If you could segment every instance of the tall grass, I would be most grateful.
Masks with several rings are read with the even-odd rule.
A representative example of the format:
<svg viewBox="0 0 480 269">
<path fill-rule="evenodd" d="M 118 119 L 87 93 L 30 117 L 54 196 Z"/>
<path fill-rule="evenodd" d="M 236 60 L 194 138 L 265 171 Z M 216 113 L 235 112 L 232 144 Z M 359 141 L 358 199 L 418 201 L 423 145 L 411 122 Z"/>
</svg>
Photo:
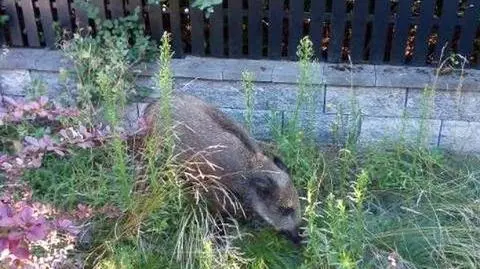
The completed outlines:
<svg viewBox="0 0 480 269">
<path fill-rule="evenodd" d="M 253 74 L 247 71 L 243 71 L 245 72 L 242 72 L 242 83 L 244 91 L 245 97 L 245 105 L 246 109 L 245 118 L 246 126 L 247 130 L 251 132 L 253 131 L 252 126 L 253 121 L 254 93 L 254 87 L 253 82 L 254 78 Z"/>
<path fill-rule="evenodd" d="M 478 204 L 480 189 L 478 159 L 463 158 L 427 148 L 425 143 L 406 144 L 406 140 L 385 147 L 381 144 L 363 148 L 357 147 L 362 114 L 354 93 L 352 73 L 351 112 L 346 119 L 344 110 L 339 110 L 335 127 L 338 137 L 336 147 L 325 149 L 315 143 L 317 108 L 316 97 L 321 88 L 313 85 L 314 66 L 312 42 L 307 37 L 302 39 L 298 48 L 299 64 L 298 96 L 294 111 L 285 115 L 287 122 L 274 127 L 275 153 L 280 155 L 291 171 L 291 176 L 302 198 L 304 245 L 297 249 L 269 229 L 255 229 L 212 211 L 204 191 L 205 181 L 196 177 L 188 163 L 180 163 L 176 160 L 172 102 L 174 98 L 170 37 L 167 33 L 162 37 L 155 84 L 162 91 L 156 112 L 159 128 L 153 128 L 145 138 L 137 141 L 139 148 L 132 156 L 118 136 L 109 146 L 98 149 L 80 151 L 70 159 L 60 160 L 49 156 L 43 167 L 26 175 L 25 179 L 33 185 L 34 196 L 70 208 L 81 202 L 96 207 L 112 204 L 122 207 L 122 215 L 112 220 L 99 215 L 92 220 L 96 228 L 93 245 L 90 250 L 89 265 L 98 268 L 389 268 L 476 268 L 480 262 L 480 208 Z M 121 122 L 121 115 L 127 103 L 130 81 L 120 79 L 128 76 L 129 69 L 121 57 L 113 52 L 108 55 L 110 64 L 91 72 L 87 69 L 79 75 L 88 77 L 89 85 L 99 85 L 95 90 L 109 124 L 117 128 Z M 247 127 L 252 132 L 254 108 L 253 74 L 246 72 L 243 76 L 246 110 L 245 119 Z M 430 110 L 436 87 L 436 82 L 424 93 L 425 110 Z M 215 183 L 216 178 L 212 176 L 208 186 L 229 196 L 228 191 Z M 430 111 L 426 111 L 422 116 L 426 123 L 420 128 L 419 137 L 423 137 Z M 82 43 L 73 50 L 79 55 L 89 47 Z M 231 203 L 240 207 L 233 196 Z"/>
</svg>

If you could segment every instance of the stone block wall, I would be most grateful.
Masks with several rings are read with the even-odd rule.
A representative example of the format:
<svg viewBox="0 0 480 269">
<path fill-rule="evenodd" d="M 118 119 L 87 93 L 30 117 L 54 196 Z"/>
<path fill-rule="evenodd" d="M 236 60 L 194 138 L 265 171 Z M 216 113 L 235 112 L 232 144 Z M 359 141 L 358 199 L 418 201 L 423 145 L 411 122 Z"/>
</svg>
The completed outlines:
<svg viewBox="0 0 480 269">
<path fill-rule="evenodd" d="M 342 114 L 342 119 L 350 117 L 352 100 L 356 101 L 362 112 L 359 140 L 363 145 L 402 137 L 408 141 L 416 139 L 421 129 L 425 131 L 426 140 L 430 146 L 471 153 L 480 153 L 480 70 L 465 70 L 461 79 L 458 73 L 445 74 L 435 80 L 435 70 L 431 68 L 388 66 L 378 65 L 357 65 L 329 64 L 319 63 L 314 66 L 313 87 L 315 91 L 312 101 L 316 104 L 317 112 L 312 118 L 317 141 L 321 143 L 330 143 L 333 138 L 330 129 Z M 275 118 L 281 126 L 292 117 L 298 92 L 297 82 L 298 68 L 296 63 L 287 61 L 247 60 L 188 57 L 184 59 L 174 59 L 172 65 L 176 80 L 175 86 L 176 91 L 194 95 L 220 108 L 235 119 L 242 122 L 246 109 L 241 77 L 242 71 L 247 70 L 255 74 L 254 97 L 253 134 L 260 139 L 267 139 L 271 137 L 272 110 L 277 114 Z M 0 91 L 1 95 L 18 96 L 25 96 L 25 89 L 35 80 L 43 81 L 47 87 L 47 94 L 54 98 L 62 95 L 64 91 L 75 89 L 75 82 L 64 86 L 59 79 L 60 68 L 68 69 L 73 66 L 56 51 L 37 49 L 11 49 L 5 58 L 0 61 Z M 155 64 L 143 64 L 138 67 L 139 73 L 137 84 L 154 88 L 154 82 L 152 77 L 157 70 Z M 131 104 L 130 117 L 138 117 L 142 112 L 144 104 Z M 434 96 L 430 99 L 425 97 L 425 87 L 435 86 Z M 307 111 L 302 111 L 301 116 L 304 126 L 309 115 Z M 158 91 L 154 91 L 151 98 L 159 98 Z M 432 108 L 425 115 L 425 104 Z M 427 120 L 421 119 L 426 115 Z"/>
</svg>

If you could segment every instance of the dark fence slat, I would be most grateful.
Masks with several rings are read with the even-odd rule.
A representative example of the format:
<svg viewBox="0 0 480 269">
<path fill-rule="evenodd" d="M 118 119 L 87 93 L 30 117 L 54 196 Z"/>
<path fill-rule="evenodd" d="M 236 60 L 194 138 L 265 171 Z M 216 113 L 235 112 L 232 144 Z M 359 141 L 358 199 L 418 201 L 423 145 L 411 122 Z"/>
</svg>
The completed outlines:
<svg viewBox="0 0 480 269">
<path fill-rule="evenodd" d="M 140 16 L 141 18 L 142 10 L 142 1 L 140 0 L 128 0 L 126 5 L 125 6 L 126 11 L 132 14 L 137 7 L 141 8 L 140 9 L 139 17 Z"/>
<path fill-rule="evenodd" d="M 89 20 L 88 17 L 87 11 L 82 8 L 74 3 L 75 18 L 75 22 L 76 24 L 78 29 L 82 29 L 82 31 L 86 31 L 89 25 L 88 20 Z"/>
<path fill-rule="evenodd" d="M 5 33 L 3 25 L 1 28 L 0 26 L 0 46 L 2 46 L 6 45 L 6 40 Z"/>
<path fill-rule="evenodd" d="M 98 8 L 98 19 L 99 17 L 102 21 L 106 19 L 106 13 L 105 0 L 91 0 L 92 4 L 97 8 Z"/>
<path fill-rule="evenodd" d="M 435 0 L 423 0 L 421 4 L 420 11 L 420 19 L 415 39 L 415 45 L 413 59 L 413 64 L 418 65 L 424 65 L 426 62 L 428 49 L 428 45 L 427 40 L 429 36 L 433 23 L 433 17 L 435 4 Z"/>
<path fill-rule="evenodd" d="M 57 14 L 59 25 L 62 29 L 64 29 L 68 31 L 72 31 L 72 26 L 71 15 L 72 13 L 69 5 L 69 1 L 67 0 L 56 0 L 56 4 Z"/>
<path fill-rule="evenodd" d="M 214 7 L 214 12 L 210 16 L 209 20 L 210 24 L 210 39 L 209 39 L 211 55 L 215 57 L 220 57 L 224 56 L 224 14 L 222 5 L 221 4 Z"/>
<path fill-rule="evenodd" d="M 123 0 L 110 0 L 109 2 L 108 9 L 110 10 L 111 18 L 114 19 L 124 17 L 125 12 L 124 8 L 124 4 Z"/>
<path fill-rule="evenodd" d="M 330 41 L 328 47 L 328 60 L 332 62 L 337 62 L 341 61 L 341 53 L 342 45 L 344 37 L 345 30 L 346 8 L 346 4 L 344 0 L 338 1 L 332 1 L 332 7 L 331 30 L 331 34 Z"/>
<path fill-rule="evenodd" d="M 325 0 L 317 0 L 311 2 L 311 9 L 310 34 L 313 43 L 316 56 L 319 57 L 321 56 L 322 46 L 323 33 L 323 29 L 325 13 L 325 7 L 326 5 Z"/>
<path fill-rule="evenodd" d="M 281 56 L 282 32 L 284 12 L 283 7 L 284 0 L 269 0 L 269 25 L 268 30 L 269 28 L 268 37 L 268 54 L 269 58 L 275 59 L 279 59 Z"/>
<path fill-rule="evenodd" d="M 242 54 L 243 35 L 242 34 L 242 1 L 234 0 L 228 0 L 228 34 L 229 56 L 235 58 L 240 57 Z"/>
<path fill-rule="evenodd" d="M 181 35 L 181 28 L 180 11 L 180 7 L 179 0 L 170 0 L 169 2 L 170 14 L 170 22 L 173 45 L 173 47 L 175 51 L 175 57 L 182 57 L 184 52 L 183 47 Z"/>
<path fill-rule="evenodd" d="M 262 12 L 263 10 L 262 1 L 256 0 L 249 0 L 248 5 L 249 8 L 248 13 L 248 53 L 251 58 L 260 58 L 262 55 Z"/>
<path fill-rule="evenodd" d="M 413 2 L 413 0 L 404 0 L 399 2 L 399 6 L 398 15 L 396 19 L 395 25 L 395 32 L 393 37 L 392 46 L 391 63 L 396 64 L 402 64 L 405 59 L 405 52 L 409 31 L 409 27 L 410 23 L 409 18 L 412 12 L 411 10 Z"/>
<path fill-rule="evenodd" d="M 443 4 L 442 13 L 439 25 L 438 34 L 438 42 L 435 49 L 435 60 L 439 60 L 441 55 L 442 49 L 448 41 L 448 46 L 451 46 L 450 41 L 452 40 L 455 27 L 457 20 L 457 13 L 458 1 L 444 1 Z"/>
<path fill-rule="evenodd" d="M 366 28 L 368 13 L 368 1 L 357 1 L 354 3 L 352 27 L 352 37 L 350 45 L 351 49 L 351 57 L 353 62 L 355 63 L 359 62 L 363 60 L 365 39 L 366 37 Z"/>
<path fill-rule="evenodd" d="M 23 43 L 22 32 L 17 12 L 15 0 L 6 0 L 5 5 L 6 12 L 9 16 L 8 27 L 10 35 L 11 42 L 13 46 L 21 46 L 25 45 Z"/>
<path fill-rule="evenodd" d="M 478 18 L 480 18 L 480 0 L 468 0 L 468 7 L 465 12 L 463 19 L 461 35 L 459 40 L 458 47 L 458 52 L 462 55 L 469 57 L 472 53 L 476 31 L 478 27 L 479 23 Z"/>
<path fill-rule="evenodd" d="M 163 20 L 162 9 L 161 5 L 157 5 L 151 4 L 147 6 L 148 12 L 148 16 L 151 34 L 152 39 L 156 41 L 160 41 L 163 34 Z"/>
<path fill-rule="evenodd" d="M 205 56 L 205 38 L 204 31 L 205 27 L 204 22 L 204 12 L 197 8 L 191 8 L 190 16 L 192 28 L 191 32 L 191 36 L 192 54 L 198 56 Z"/>
<path fill-rule="evenodd" d="M 390 1 L 382 0 L 384 1 L 375 1 L 375 5 L 373 27 L 370 50 L 370 56 L 371 62 L 377 64 L 383 62 L 384 57 L 385 53 L 385 48 L 386 42 L 389 17 L 390 12 L 389 8 L 390 4 Z"/>
<path fill-rule="evenodd" d="M 298 0 L 299 1 L 290 1 L 289 27 L 288 55 L 290 59 L 296 59 L 296 55 L 297 47 L 301 38 L 303 34 L 303 26 L 304 18 L 303 20 L 304 10 L 304 1 Z"/>
<path fill-rule="evenodd" d="M 39 38 L 37 25 L 36 23 L 32 0 L 21 0 L 20 5 L 22 8 L 24 22 L 27 35 L 27 38 L 29 46 L 34 47 L 38 47 L 40 46 L 40 42 Z"/>
<path fill-rule="evenodd" d="M 55 31 L 53 27 L 53 19 L 51 5 L 49 0 L 38 0 L 38 5 L 40 13 L 40 17 L 44 36 L 45 42 L 48 47 L 54 47 L 55 45 L 56 38 L 55 33 Z"/>
</svg>

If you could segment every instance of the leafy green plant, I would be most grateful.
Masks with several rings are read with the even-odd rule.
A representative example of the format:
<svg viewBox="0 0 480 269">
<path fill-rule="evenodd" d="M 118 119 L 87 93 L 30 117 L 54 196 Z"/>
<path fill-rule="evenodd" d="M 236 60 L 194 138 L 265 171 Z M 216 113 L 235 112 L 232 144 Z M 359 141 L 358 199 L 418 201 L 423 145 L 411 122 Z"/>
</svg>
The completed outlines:
<svg viewBox="0 0 480 269">
<path fill-rule="evenodd" d="M 74 73 L 77 83 L 77 102 L 80 107 L 86 108 L 99 105 L 102 100 L 97 79 L 98 74 L 105 73 L 109 76 L 112 81 L 122 81 L 124 94 L 128 100 L 135 95 L 135 88 L 133 82 L 135 77 L 131 69 L 135 65 L 141 61 L 146 59 L 155 51 L 149 38 L 144 35 L 142 25 L 138 23 L 139 16 L 139 9 L 137 8 L 132 15 L 114 20 L 107 20 L 103 21 L 98 18 L 98 9 L 91 4 L 85 1 L 77 0 L 76 5 L 80 8 L 85 9 L 89 17 L 95 20 L 96 26 L 96 31 L 94 34 L 89 32 L 83 33 L 75 33 L 72 40 L 65 40 L 60 44 L 64 53 L 74 64 Z M 116 73 L 109 69 L 116 69 L 120 64 L 124 68 L 121 73 Z M 93 110 L 87 110 L 91 114 Z"/>
<path fill-rule="evenodd" d="M 243 71 L 245 72 L 242 72 L 242 85 L 244 90 L 246 111 L 245 118 L 246 126 L 248 131 L 252 132 L 253 115 L 254 99 L 254 95 L 253 74 L 247 71 Z"/>
</svg>

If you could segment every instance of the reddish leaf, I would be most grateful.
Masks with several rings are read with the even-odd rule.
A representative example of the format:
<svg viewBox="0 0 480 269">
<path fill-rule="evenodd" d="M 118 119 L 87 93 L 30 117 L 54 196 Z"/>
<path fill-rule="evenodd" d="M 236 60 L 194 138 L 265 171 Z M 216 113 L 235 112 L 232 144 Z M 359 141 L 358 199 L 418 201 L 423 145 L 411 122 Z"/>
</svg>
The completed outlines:
<svg viewBox="0 0 480 269">
<path fill-rule="evenodd" d="M 12 115 L 13 115 L 13 120 L 17 121 L 22 119 L 22 118 L 24 114 L 23 110 L 16 109 L 16 111 L 15 109 Z"/>
<path fill-rule="evenodd" d="M 63 157 L 64 155 L 65 157 L 65 153 L 58 149 L 59 148 L 54 148 L 53 151 L 58 155 Z"/>
<path fill-rule="evenodd" d="M 5 249 L 7 249 L 9 245 L 8 238 L 4 237 L 1 237 L 0 240 L 0 252 L 4 250 Z"/>
<path fill-rule="evenodd" d="M 35 138 L 30 136 L 27 136 L 24 138 L 25 142 L 26 142 L 32 145 L 38 146 L 39 145 L 39 141 Z"/>
<path fill-rule="evenodd" d="M 86 142 L 77 143 L 77 147 L 78 146 L 83 149 L 90 148 L 94 147 L 94 143 L 90 141 L 86 141 Z"/>
<path fill-rule="evenodd" d="M 8 104 L 12 106 L 17 106 L 17 102 L 13 99 L 7 96 L 2 96 L 3 101 L 2 99 L 2 101 L 7 103 Z"/>
<path fill-rule="evenodd" d="M 24 233 L 20 232 L 10 232 L 8 235 L 8 239 L 10 242 L 14 242 L 19 241 L 24 238 Z"/>
<path fill-rule="evenodd" d="M 78 228 L 74 226 L 72 221 L 67 219 L 60 219 L 62 220 L 58 220 L 55 222 L 55 226 L 57 230 L 60 230 L 68 232 L 74 235 L 78 234 L 79 233 L 79 229 Z"/>
<path fill-rule="evenodd" d="M 30 253 L 28 249 L 22 246 L 19 245 L 21 244 L 17 244 L 13 247 L 10 243 L 9 247 L 10 253 L 16 256 L 17 258 L 22 259 L 28 259 L 30 255 Z"/>
<path fill-rule="evenodd" d="M 13 214 L 12 209 L 7 205 L 2 203 L 0 206 L 0 227 L 11 227 L 15 224 L 15 220 L 12 218 Z"/>
<path fill-rule="evenodd" d="M 44 96 L 41 96 L 38 101 L 38 102 L 41 106 L 45 106 L 48 102 L 48 97 Z"/>
<path fill-rule="evenodd" d="M 42 240 L 46 238 L 48 231 L 46 226 L 45 223 L 37 222 L 39 223 L 37 223 L 29 228 L 26 234 L 27 239 L 31 241 L 33 241 Z"/>
<path fill-rule="evenodd" d="M 24 225 L 28 225 L 33 223 L 35 219 L 34 218 L 33 214 L 34 212 L 33 208 L 32 208 L 28 206 L 22 208 L 18 215 L 18 219 L 20 224 Z"/>
</svg>

